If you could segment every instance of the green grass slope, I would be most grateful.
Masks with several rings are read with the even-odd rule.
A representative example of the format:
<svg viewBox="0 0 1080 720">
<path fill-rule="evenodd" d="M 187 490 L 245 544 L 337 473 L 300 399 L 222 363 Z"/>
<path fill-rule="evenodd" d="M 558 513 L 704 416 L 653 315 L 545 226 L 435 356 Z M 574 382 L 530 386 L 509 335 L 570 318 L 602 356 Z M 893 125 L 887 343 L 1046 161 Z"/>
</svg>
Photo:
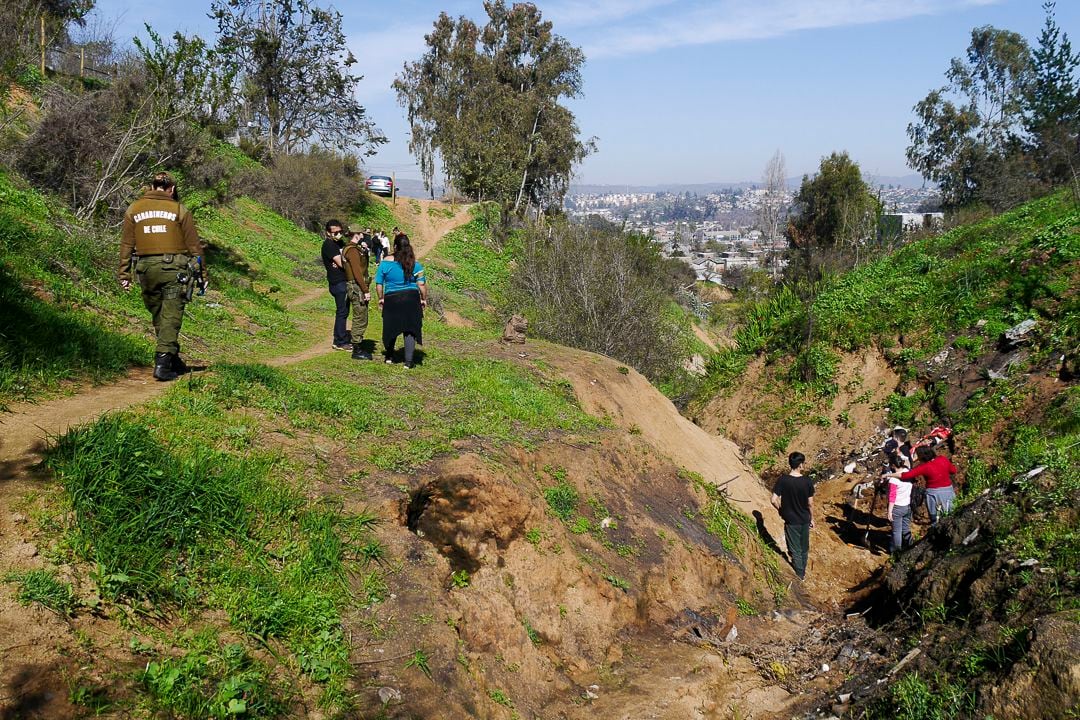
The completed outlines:
<svg viewBox="0 0 1080 720">
<path fill-rule="evenodd" d="M 100 381 L 149 362 L 152 352 L 151 327 L 136 288 L 124 294 L 115 281 L 119 229 L 102 229 L 75 219 L 61 204 L 34 191 L 8 172 L 0 174 L 0 405 L 56 390 L 63 381 L 84 379 Z M 185 353 L 201 359 L 225 351 L 234 359 L 247 359 L 302 346 L 306 339 L 297 326 L 300 316 L 287 310 L 287 303 L 322 281 L 317 236 L 300 229 L 254 201 L 244 198 L 224 207 L 212 206 L 197 194 L 184 200 L 193 209 L 201 236 L 208 244 L 207 261 L 212 283 L 210 292 L 191 303 L 181 339 Z"/>
<path fill-rule="evenodd" d="M 718 352 L 708 363 L 708 374 L 691 406 L 698 413 L 715 395 L 732 392 L 742 381 L 750 359 L 762 356 L 766 362 L 764 384 L 774 396 L 786 398 L 782 408 L 788 419 L 786 431 L 833 415 L 832 401 L 839 389 L 835 383 L 841 352 L 879 347 L 902 377 L 914 382 L 926 361 L 946 349 L 975 361 L 990 355 L 1004 330 L 1028 318 L 1040 322 L 1033 364 L 1065 355 L 1075 359 L 1080 338 L 1080 305 L 1076 281 L 1080 256 L 1080 210 L 1067 193 L 1060 193 L 1030 203 L 1006 214 L 911 243 L 893 253 L 825 282 L 808 308 L 787 288 L 749 309 L 735 333 L 736 345 Z M 936 400 L 939 417 L 943 412 L 941 398 L 932 397 L 932 390 L 922 389 L 913 397 L 894 397 L 889 404 L 892 420 L 909 425 L 932 419 L 927 412 L 916 418 L 917 406 L 930 407 Z M 783 450 L 785 429 L 774 429 L 773 443 Z M 806 325 L 812 320 L 814 342 L 804 345 Z M 953 418 L 963 428 L 964 418 Z"/>
<path fill-rule="evenodd" d="M 1022 677 L 1048 683 L 1045 642 L 1064 626 L 1075 636 L 1080 598 L 1080 536 L 1076 509 L 1080 502 L 1080 304 L 1080 209 L 1070 195 L 1058 192 L 999 216 L 911 243 L 889 255 L 825 282 L 808 308 L 786 289 L 752 308 L 736 334 L 737 346 L 720 352 L 710 364 L 708 382 L 697 402 L 698 413 L 715 397 L 746 385 L 749 360 L 760 357 L 754 382 L 786 412 L 786 430 L 797 430 L 831 414 L 841 353 L 877 348 L 901 378 L 896 391 L 879 410 L 881 419 L 922 430 L 946 418 L 957 432 L 954 459 L 961 469 L 959 496 L 952 518 L 894 561 L 886 576 L 888 589 L 875 600 L 889 636 L 907 638 L 890 664 L 915 647 L 923 654 L 908 670 L 870 693 L 862 680 L 848 683 L 857 696 L 852 716 L 875 718 L 893 717 L 896 707 L 909 708 L 911 718 L 1019 717 L 1010 702 L 1025 704 Z M 1055 689 L 1042 694 L 1024 717 L 1065 716 L 1069 711 Z M 1018 348 L 1001 342 L 1002 332 L 1024 320 L 1035 320 L 1035 328 Z M 812 313 L 816 341 L 804 347 L 804 327 Z M 784 435 L 772 442 L 778 457 L 786 447 Z M 876 428 L 866 427 L 867 441 Z"/>
</svg>

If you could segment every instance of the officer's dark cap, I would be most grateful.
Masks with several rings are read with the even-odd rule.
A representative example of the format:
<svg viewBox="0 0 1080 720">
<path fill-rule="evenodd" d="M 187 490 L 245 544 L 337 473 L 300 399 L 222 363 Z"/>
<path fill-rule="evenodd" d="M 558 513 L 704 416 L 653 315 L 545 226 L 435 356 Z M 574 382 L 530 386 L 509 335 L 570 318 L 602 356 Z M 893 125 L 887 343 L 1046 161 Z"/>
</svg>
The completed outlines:
<svg viewBox="0 0 1080 720">
<path fill-rule="evenodd" d="M 163 189 L 175 187 L 175 181 L 169 173 L 165 172 L 158 172 L 153 177 L 151 181 L 151 186 L 156 189 Z"/>
</svg>

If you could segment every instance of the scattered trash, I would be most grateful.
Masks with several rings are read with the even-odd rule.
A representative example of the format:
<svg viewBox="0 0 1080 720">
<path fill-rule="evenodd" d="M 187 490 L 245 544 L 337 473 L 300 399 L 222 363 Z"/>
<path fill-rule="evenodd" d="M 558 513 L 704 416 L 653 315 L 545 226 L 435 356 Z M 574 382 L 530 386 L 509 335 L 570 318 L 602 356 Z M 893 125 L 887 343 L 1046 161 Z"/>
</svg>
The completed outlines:
<svg viewBox="0 0 1080 720">
<path fill-rule="evenodd" d="M 848 703 L 852 697 L 852 693 L 843 693 L 838 696 L 838 701 L 843 704 Z"/>
<path fill-rule="evenodd" d="M 921 652 L 921 648 L 914 648 L 895 666 L 890 670 L 889 674 L 890 676 L 894 675 L 918 656 Z M 883 683 L 883 679 L 878 681 Z"/>
<path fill-rule="evenodd" d="M 987 320 L 983 319 L 981 319 L 975 323 L 975 327 L 980 329 L 986 326 L 987 324 Z"/>
<path fill-rule="evenodd" d="M 1029 335 L 1038 323 L 1033 319 L 1028 319 L 1005 331 L 1002 337 L 1004 346 L 1011 348 L 1021 344 L 1029 340 Z"/>
<path fill-rule="evenodd" d="M 609 516 L 602 519 L 600 523 L 600 528 L 606 529 L 614 525 L 614 519 Z"/>
<path fill-rule="evenodd" d="M 593 700 L 600 698 L 597 692 L 599 690 L 599 686 L 594 684 L 588 687 L 583 695 L 584 699 Z"/>
<path fill-rule="evenodd" d="M 962 545 L 967 546 L 976 539 L 979 533 L 979 528 L 977 527 L 967 536 L 966 536 L 962 542 Z"/>
<path fill-rule="evenodd" d="M 854 472 L 857 466 L 857 463 L 853 461 L 844 466 L 844 473 L 850 474 Z"/>
<path fill-rule="evenodd" d="M 930 365 L 938 365 L 944 363 L 948 358 L 950 353 L 949 349 L 944 349 L 936 355 L 930 360 Z"/>
<path fill-rule="evenodd" d="M 1029 558 L 1020 563 L 1020 567 L 1033 567 L 1040 564 L 1040 561 L 1034 558 Z"/>
<path fill-rule="evenodd" d="M 730 630 L 724 638 L 724 642 L 729 643 L 734 641 L 738 636 L 737 626 L 732 625 Z"/>
<path fill-rule="evenodd" d="M 1030 479 L 1036 477 L 1041 474 L 1046 470 L 1046 466 L 1039 466 L 1026 473 L 1025 478 Z"/>
<path fill-rule="evenodd" d="M 391 702 L 400 702 L 402 699 L 402 695 L 400 691 L 391 687 L 380 687 L 377 692 L 380 700 L 384 705 L 388 704 Z"/>
<path fill-rule="evenodd" d="M 830 666 L 827 664 L 822 664 L 821 669 L 822 673 L 826 673 L 830 671 Z"/>
<path fill-rule="evenodd" d="M 214 302 L 208 302 L 210 303 L 206 303 L 206 307 L 211 308 L 219 308 L 223 307 L 222 304 Z"/>
</svg>

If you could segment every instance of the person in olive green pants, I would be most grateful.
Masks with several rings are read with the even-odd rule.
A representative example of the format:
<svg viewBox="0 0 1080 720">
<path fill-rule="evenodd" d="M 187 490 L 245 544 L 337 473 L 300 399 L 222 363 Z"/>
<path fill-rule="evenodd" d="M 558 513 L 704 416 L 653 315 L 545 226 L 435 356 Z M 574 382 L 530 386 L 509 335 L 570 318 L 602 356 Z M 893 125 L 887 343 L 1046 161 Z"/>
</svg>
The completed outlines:
<svg viewBox="0 0 1080 720">
<path fill-rule="evenodd" d="M 193 264 L 202 265 L 202 248 L 191 213 L 176 199 L 175 183 L 167 173 L 158 173 L 153 177 L 150 189 L 130 206 L 125 214 L 120 248 L 119 282 L 126 291 L 131 285 L 133 268 L 142 291 L 144 305 L 151 314 L 157 338 L 155 352 L 154 377 L 160 381 L 174 380 L 188 369 L 179 355 L 180 349 L 178 339 L 183 319 L 187 283 L 196 282 Z M 203 290 L 208 286 L 203 268 Z"/>
<path fill-rule="evenodd" d="M 347 293 L 351 304 L 352 316 L 351 338 L 352 342 L 352 359 L 363 360 L 372 360 L 371 352 L 363 348 L 363 342 L 368 324 L 368 307 L 370 299 L 369 247 L 362 233 L 349 233 L 349 241 L 345 244 L 341 253 L 347 280 Z"/>
</svg>

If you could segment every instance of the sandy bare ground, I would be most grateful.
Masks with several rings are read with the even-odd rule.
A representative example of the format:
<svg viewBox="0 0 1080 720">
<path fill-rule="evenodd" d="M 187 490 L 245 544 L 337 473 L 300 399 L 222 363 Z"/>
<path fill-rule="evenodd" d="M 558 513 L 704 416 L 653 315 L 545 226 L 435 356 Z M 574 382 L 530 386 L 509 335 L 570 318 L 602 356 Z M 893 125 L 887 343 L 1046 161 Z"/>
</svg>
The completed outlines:
<svg viewBox="0 0 1080 720">
<path fill-rule="evenodd" d="M 387 198 L 378 198 L 385 204 L 393 209 L 412 229 L 410 239 L 417 257 L 421 259 L 451 230 L 466 223 L 471 219 L 470 210 L 472 206 L 460 204 L 453 205 L 438 201 L 398 197 L 396 206 Z"/>
<path fill-rule="evenodd" d="M 725 438 L 708 433 L 680 414 L 677 408 L 641 374 L 606 356 L 544 343 L 530 343 L 522 350 L 515 346 L 501 350 L 509 356 L 521 351 L 534 360 L 541 360 L 556 368 L 573 386 L 576 396 L 586 412 L 599 417 L 607 416 L 618 426 L 642 437 L 660 453 L 685 469 L 699 474 L 707 481 L 725 488 L 731 498 L 744 513 L 760 512 L 768 532 L 783 546 L 783 527 L 770 504 L 770 495 L 752 469 L 743 461 L 738 446 Z"/>
</svg>

